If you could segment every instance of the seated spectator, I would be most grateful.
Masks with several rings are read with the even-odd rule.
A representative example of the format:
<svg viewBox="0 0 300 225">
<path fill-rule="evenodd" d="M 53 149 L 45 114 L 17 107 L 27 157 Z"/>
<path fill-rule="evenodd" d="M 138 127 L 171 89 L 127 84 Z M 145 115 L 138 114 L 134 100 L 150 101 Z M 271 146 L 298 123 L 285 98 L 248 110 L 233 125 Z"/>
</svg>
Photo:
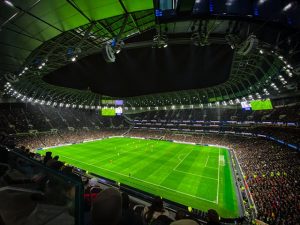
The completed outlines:
<svg viewBox="0 0 300 225">
<path fill-rule="evenodd" d="M 74 212 L 74 186 L 68 184 L 60 179 L 51 178 L 47 184 L 44 193 L 38 191 L 33 194 L 31 190 L 20 188 L 17 190 L 4 190 L 0 191 L 0 217 L 3 221 L 5 225 L 52 225 L 56 224 L 73 225 L 75 221 L 73 216 Z"/>
<path fill-rule="evenodd" d="M 175 220 L 187 219 L 185 218 L 187 218 L 186 213 L 182 210 L 178 210 L 176 213 Z"/>
<path fill-rule="evenodd" d="M 51 158 L 52 160 L 52 152 L 46 152 L 46 154 L 44 158 L 44 164 L 46 164 Z"/>
<path fill-rule="evenodd" d="M 99 183 L 97 178 L 95 177 L 91 178 L 88 182 L 88 187 L 95 187 L 99 186 Z"/>
<path fill-rule="evenodd" d="M 213 209 L 209 209 L 208 212 L 207 217 L 207 221 L 208 221 L 207 225 L 220 225 L 219 216 L 217 212 Z"/>
<path fill-rule="evenodd" d="M 146 224 L 150 224 L 153 220 L 158 218 L 161 215 L 169 216 L 169 212 L 165 210 L 163 206 L 163 202 L 161 198 L 159 197 L 155 197 L 150 207 L 145 207 L 143 212 L 142 214 L 144 221 Z"/>
<path fill-rule="evenodd" d="M 123 191 L 122 196 L 122 217 L 120 222 L 119 225 L 141 225 L 142 223 L 142 218 L 134 213 L 133 209 L 130 206 L 129 196 L 125 193 Z"/>
<path fill-rule="evenodd" d="M 92 205 L 91 213 L 92 225 L 115 225 L 119 224 L 120 221 L 122 216 L 122 199 L 121 195 L 119 191 L 113 188 L 108 188 L 108 189 L 101 191 L 97 196 Z"/>
<path fill-rule="evenodd" d="M 156 218 L 158 219 L 154 219 L 151 223 L 151 225 L 170 225 L 173 221 L 172 219 L 167 216 L 163 215 L 161 215 Z"/>
</svg>

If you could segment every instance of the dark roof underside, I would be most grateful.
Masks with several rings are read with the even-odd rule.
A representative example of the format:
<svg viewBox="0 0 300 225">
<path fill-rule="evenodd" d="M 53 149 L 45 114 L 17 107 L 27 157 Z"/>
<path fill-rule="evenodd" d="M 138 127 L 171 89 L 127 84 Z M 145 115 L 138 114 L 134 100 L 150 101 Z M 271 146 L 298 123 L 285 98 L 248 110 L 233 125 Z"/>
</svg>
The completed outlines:
<svg viewBox="0 0 300 225">
<path fill-rule="evenodd" d="M 166 48 L 158 49 L 149 48 L 125 49 L 118 55 L 116 63 L 109 63 L 105 62 L 101 54 L 98 54 L 87 57 L 73 64 L 70 64 L 44 77 L 46 82 L 60 86 L 81 89 L 85 89 L 89 88 L 94 92 L 115 97 L 124 97 L 183 90 L 196 89 L 216 85 L 225 82 L 229 77 L 233 52 L 228 45 L 213 45 L 201 48 L 190 45 L 179 45 Z"/>
</svg>

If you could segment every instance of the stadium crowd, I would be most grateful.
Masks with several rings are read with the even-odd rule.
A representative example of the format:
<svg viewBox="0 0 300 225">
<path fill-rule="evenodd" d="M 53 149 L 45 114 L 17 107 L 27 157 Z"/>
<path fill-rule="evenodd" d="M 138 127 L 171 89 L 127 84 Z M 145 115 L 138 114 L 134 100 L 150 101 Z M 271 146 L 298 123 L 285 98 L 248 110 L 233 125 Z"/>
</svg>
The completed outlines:
<svg viewBox="0 0 300 225">
<path fill-rule="evenodd" d="M 24 146 L 30 149 L 35 149 L 45 147 L 55 146 L 63 144 L 68 144 L 79 143 L 85 141 L 99 139 L 111 136 L 122 135 L 127 130 L 122 129 L 114 130 L 104 129 L 99 130 L 78 130 L 50 132 L 40 133 L 35 133 L 23 135 L 14 135 L 16 145 L 19 147 Z"/>
<path fill-rule="evenodd" d="M 234 150 L 244 173 L 247 188 L 249 188 L 255 203 L 258 213 L 257 218 L 269 224 L 295 224 L 300 218 L 300 211 L 299 207 L 300 203 L 300 198 L 298 193 L 300 193 L 299 182 L 300 162 L 299 153 L 288 149 L 286 146 L 277 144 L 261 138 L 250 138 L 227 135 L 200 135 L 173 133 L 175 132 L 140 130 L 133 130 L 127 134 L 128 136 L 152 138 L 164 140 L 173 140 L 200 143 L 201 144 L 213 144 L 227 146 Z M 120 135 L 125 131 L 108 130 L 103 132 L 89 131 L 84 131 L 73 134 L 67 133 L 41 135 L 40 141 L 36 142 L 37 136 L 32 136 L 29 138 L 18 140 L 19 145 L 27 143 L 27 147 L 41 147 L 45 145 L 52 145 L 73 142 L 79 142 L 87 138 L 101 138 L 116 135 Z M 61 135 L 64 139 L 59 139 Z M 22 149 L 27 149 L 23 146 Z"/>
<path fill-rule="evenodd" d="M 0 111 L 0 129 L 12 134 L 21 133 L 27 133 L 30 131 L 46 132 L 52 129 L 61 130 L 67 130 L 70 128 L 74 128 L 80 130 L 88 129 L 93 130 L 107 127 L 120 128 L 128 126 L 124 121 L 124 117 L 102 117 L 99 115 L 99 111 L 91 110 L 78 110 L 78 109 L 43 106 L 39 105 L 23 104 L 19 103 L 7 104 L 2 103 Z"/>
<path fill-rule="evenodd" d="M 52 152 L 48 152 L 45 156 L 36 155 L 24 147 L 13 149 L 17 153 L 12 154 L 1 147 L 0 156 L 1 154 L 0 167 L 0 187 L 9 187 L 0 192 L 0 225 L 18 225 L 59 224 L 70 225 L 74 223 L 76 217 L 75 202 L 75 185 L 48 172 L 38 166 L 25 161 L 23 157 L 27 157 L 36 161 L 50 169 L 55 170 L 66 177 L 70 177 L 74 180 L 81 183 L 84 188 L 84 224 L 87 225 L 194 225 L 202 224 L 198 220 L 183 211 L 179 211 L 175 214 L 167 209 L 163 201 L 160 197 L 153 197 L 152 203 L 144 205 L 138 204 L 125 193 L 114 187 L 108 187 L 98 183 L 98 179 L 94 177 L 90 177 L 78 172 L 77 168 L 67 165 L 63 162 L 59 160 L 59 156 L 52 156 Z M 219 217 L 215 210 L 210 210 L 206 215 L 207 224 L 220 224 Z M 3 162 L 9 162 L 10 168 L 3 167 Z"/>
<path fill-rule="evenodd" d="M 269 224 L 291 225 L 296 224 L 300 221 L 300 189 L 299 185 L 300 177 L 300 160 L 299 153 L 283 145 L 260 138 L 251 138 L 228 135 L 209 134 L 203 135 L 199 135 L 172 133 L 168 133 L 161 131 L 151 131 L 149 137 L 170 140 L 174 140 L 205 144 L 211 144 L 227 146 L 234 150 L 244 173 L 247 186 L 250 190 L 257 208 L 259 219 Z M 129 134 L 137 137 L 147 137 L 149 133 L 147 130 L 135 130 Z"/>
<path fill-rule="evenodd" d="M 258 213 L 256 218 L 272 225 L 294 225 L 300 221 L 300 190 L 299 186 L 300 170 L 300 160 L 299 153 L 283 145 L 260 138 L 213 134 L 199 134 L 172 132 L 165 130 L 133 129 L 129 130 L 124 118 L 101 118 L 96 114 L 90 111 L 83 113 L 70 109 L 47 109 L 42 106 L 22 106 L 14 108 L 6 107 L 0 110 L 1 128 L 6 134 L 5 138 L 1 137 L 0 141 L 9 139 L 9 146 L 16 145 L 20 152 L 31 158 L 41 161 L 48 166 L 69 174 L 76 172 L 73 167 L 67 167 L 55 157 L 45 160 L 35 155 L 31 150 L 42 147 L 81 142 L 87 140 L 102 138 L 110 136 L 121 135 L 169 140 L 174 140 L 206 144 L 212 144 L 230 147 L 235 153 L 243 170 L 245 183 L 253 198 Z M 161 208 L 161 203 L 155 202 L 153 207 L 149 206 L 137 214 L 133 208 L 131 199 L 128 204 L 123 205 L 127 220 L 134 218 L 130 223 L 126 223 L 124 218 L 113 215 L 112 218 L 119 218 L 123 223 L 115 222 L 105 224 L 139 224 L 138 220 L 145 224 L 178 224 L 175 219 Z M 253 127 L 252 131 L 274 136 L 292 143 L 300 144 L 299 133 L 297 128 L 286 129 L 284 134 L 280 128 L 268 127 Z M 88 192 L 91 188 L 89 180 L 85 177 L 82 181 L 85 185 L 85 196 L 93 196 L 93 201 L 97 201 L 99 195 L 99 199 L 105 198 L 112 195 L 114 199 L 122 198 L 127 199 L 126 195 L 115 191 L 100 192 L 100 187 L 96 194 Z M 20 167 L 27 172 L 31 170 L 31 175 L 25 179 L 38 184 L 40 190 L 45 191 L 46 186 L 52 195 L 51 188 L 45 185 L 46 176 L 42 173 L 40 180 L 26 164 L 18 162 Z M 86 212 L 91 221 L 86 221 L 86 224 L 103 224 L 93 221 L 92 202 L 86 198 Z M 189 118 L 190 112 L 178 112 L 174 111 L 160 116 L 168 118 L 185 118 L 182 113 Z M 290 113 L 283 108 L 280 112 L 275 110 L 268 118 L 274 117 L 279 118 L 282 113 Z M 69 186 L 62 186 L 65 190 L 63 194 L 69 199 L 72 191 Z M 142 119 L 150 119 L 157 114 L 162 114 L 162 112 L 152 112 L 152 114 L 146 113 Z M 1 178 L 1 184 L 12 182 L 12 177 L 4 179 Z M 9 225 L 18 223 L 8 221 L 4 224 Z M 154 211 L 158 206 L 159 217 Z M 95 215 L 101 221 L 100 212 Z M 6 220 L 0 212 L 1 220 Z M 69 213 L 61 216 L 69 218 Z M 0 204 L 0 211 L 5 206 Z M 100 203 L 99 210 L 104 210 Z M 290 115 L 283 118 L 294 118 Z M 231 114 L 224 112 L 224 116 Z M 216 215 L 212 211 L 210 215 Z M 159 219 L 163 221 L 154 222 Z M 118 215 L 122 214 L 122 209 Z M 293 116 L 298 118 L 297 114 Z M 115 204 L 110 206 L 114 208 Z"/>
<path fill-rule="evenodd" d="M 164 110 L 145 112 L 130 115 L 132 120 L 159 120 L 172 121 L 176 120 L 185 121 L 192 120 L 197 121 L 229 121 L 233 120 L 240 121 L 255 121 L 259 122 L 263 121 L 280 122 L 300 122 L 299 106 L 294 104 L 289 106 L 282 106 L 271 110 L 251 111 L 252 110 L 247 111 L 243 110 L 239 107 L 235 108 L 217 108 L 191 109 L 184 109 Z"/>
</svg>

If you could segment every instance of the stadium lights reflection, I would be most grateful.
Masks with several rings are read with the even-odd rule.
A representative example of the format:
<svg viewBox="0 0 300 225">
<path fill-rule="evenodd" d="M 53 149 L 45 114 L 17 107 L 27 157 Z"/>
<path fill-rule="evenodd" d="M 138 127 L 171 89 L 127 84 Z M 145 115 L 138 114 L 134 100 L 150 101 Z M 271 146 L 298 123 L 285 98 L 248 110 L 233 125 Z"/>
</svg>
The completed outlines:
<svg viewBox="0 0 300 225">
<path fill-rule="evenodd" d="M 153 41 L 152 48 L 163 48 L 161 47 L 166 48 L 168 46 L 167 41 L 167 37 L 166 35 L 158 34 L 153 37 Z"/>
<path fill-rule="evenodd" d="M 261 99 L 261 95 L 258 93 L 256 93 L 256 97 L 259 99 Z"/>
<path fill-rule="evenodd" d="M 30 68 L 26 67 L 21 71 L 23 72 L 20 72 L 18 76 L 23 76 L 21 75 L 25 74 L 25 72 Z"/>
<path fill-rule="evenodd" d="M 9 6 L 12 7 L 14 7 L 13 3 L 7 0 L 5 0 L 4 3 Z"/>
<path fill-rule="evenodd" d="M 287 4 L 283 9 L 284 13 L 285 12 L 289 10 L 293 7 L 294 3 L 292 2 L 291 2 Z"/>
<path fill-rule="evenodd" d="M 261 5 L 265 3 L 266 2 L 268 1 L 266 0 L 259 0 L 258 3 L 258 5 Z"/>
<path fill-rule="evenodd" d="M 73 62 L 75 62 L 77 60 L 78 56 L 79 55 L 76 55 L 72 57 L 71 60 Z"/>
</svg>

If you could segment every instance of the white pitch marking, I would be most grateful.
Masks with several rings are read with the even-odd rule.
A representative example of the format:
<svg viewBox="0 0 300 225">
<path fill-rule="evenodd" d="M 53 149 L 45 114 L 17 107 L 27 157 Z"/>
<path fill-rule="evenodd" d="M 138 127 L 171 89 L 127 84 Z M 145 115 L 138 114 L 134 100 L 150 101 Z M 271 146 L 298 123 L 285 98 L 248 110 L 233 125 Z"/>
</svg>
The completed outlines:
<svg viewBox="0 0 300 225">
<path fill-rule="evenodd" d="M 139 181 L 145 183 L 155 186 L 165 189 L 188 196 L 205 201 L 213 203 L 217 204 L 216 203 L 216 201 L 211 201 L 207 199 L 199 197 L 192 195 L 176 190 L 171 189 L 164 186 L 163 186 L 156 184 L 143 180 L 136 178 L 131 175 L 130 179 L 134 179 Z M 72 160 L 77 161 L 84 164 L 98 168 L 103 170 L 108 171 L 112 173 L 114 173 L 128 178 L 129 176 L 124 174 L 113 171 L 110 170 L 105 168 L 96 166 L 91 164 L 85 163 L 81 161 L 77 160 L 61 155 L 62 159 L 63 157 L 68 158 Z"/>
<path fill-rule="evenodd" d="M 208 155 L 205 165 L 205 167 L 207 167 L 207 163 L 208 163 L 209 156 Z"/>
<path fill-rule="evenodd" d="M 220 149 L 219 147 L 219 152 L 218 167 L 218 176 L 217 191 L 217 196 L 216 203 L 218 204 L 219 190 L 219 174 L 220 160 Z"/>
<path fill-rule="evenodd" d="M 176 170 L 179 165 L 185 160 L 186 157 L 187 159 L 187 156 L 194 150 L 192 150 L 187 154 L 186 154 L 184 158 L 173 168 L 173 170 Z"/>
<path fill-rule="evenodd" d="M 195 176 L 200 177 L 201 177 L 213 180 L 217 180 L 217 179 L 209 177 L 196 174 L 182 171 L 178 170 L 173 170 L 181 173 L 183 173 Z"/>
</svg>

